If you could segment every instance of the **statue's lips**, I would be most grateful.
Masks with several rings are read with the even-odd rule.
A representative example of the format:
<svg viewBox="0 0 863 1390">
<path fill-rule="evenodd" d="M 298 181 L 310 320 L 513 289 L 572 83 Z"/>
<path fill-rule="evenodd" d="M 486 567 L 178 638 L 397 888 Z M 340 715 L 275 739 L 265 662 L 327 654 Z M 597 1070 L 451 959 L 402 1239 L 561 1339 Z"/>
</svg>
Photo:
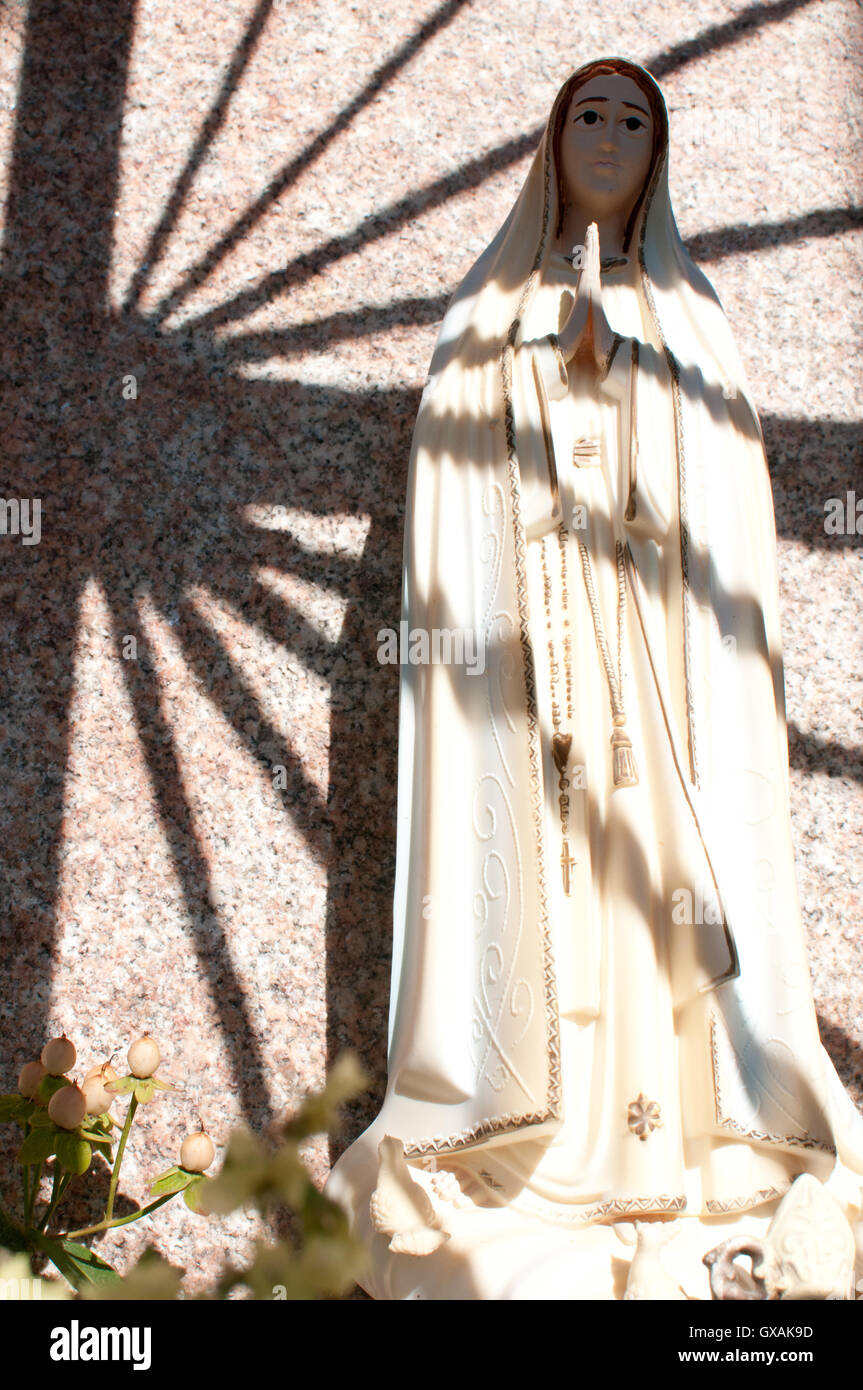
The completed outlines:
<svg viewBox="0 0 863 1390">
<path fill-rule="evenodd" d="M 618 163 L 608 160 L 601 160 L 599 161 L 594 161 L 592 167 L 599 169 L 612 169 L 617 170 L 621 167 Z"/>
</svg>

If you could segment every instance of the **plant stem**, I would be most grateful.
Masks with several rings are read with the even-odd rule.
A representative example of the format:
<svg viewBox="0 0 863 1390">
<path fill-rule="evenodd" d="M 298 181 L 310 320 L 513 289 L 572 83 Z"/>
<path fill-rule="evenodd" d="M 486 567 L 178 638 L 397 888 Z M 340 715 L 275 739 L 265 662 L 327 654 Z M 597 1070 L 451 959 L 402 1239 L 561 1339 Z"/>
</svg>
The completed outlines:
<svg viewBox="0 0 863 1390">
<path fill-rule="evenodd" d="M 119 1142 L 110 1182 L 105 1217 L 105 1222 L 110 1224 L 112 1217 L 120 1171 L 125 1148 L 138 1102 L 136 1096 L 132 1094 Z"/>
<path fill-rule="evenodd" d="M 111 1219 L 85 1228 L 58 1234 L 57 1239 L 67 1238 L 72 1239 L 128 1224 L 142 1218 L 151 1213 L 179 1194 L 175 1192 L 161 1196 L 145 1208 L 122 1217 Z"/>
<path fill-rule="evenodd" d="M 52 1189 L 50 1202 L 37 1227 L 39 1231 L 43 1232 L 61 1196 L 60 1188 L 63 1175 L 63 1171 L 55 1157 L 55 1164 L 53 1174 Z"/>
<path fill-rule="evenodd" d="M 52 1197 L 52 1201 L 46 1222 L 46 1226 L 52 1217 L 55 1215 L 57 1208 L 62 1201 L 75 1175 L 72 1171 L 68 1171 L 63 1174 L 55 1199 Z"/>
<path fill-rule="evenodd" d="M 33 1165 L 34 1169 L 30 1181 L 30 1187 L 27 1207 L 25 1211 L 25 1227 L 31 1228 L 33 1223 L 35 1204 L 40 1187 L 43 1165 L 41 1161 L 37 1164 Z"/>
</svg>

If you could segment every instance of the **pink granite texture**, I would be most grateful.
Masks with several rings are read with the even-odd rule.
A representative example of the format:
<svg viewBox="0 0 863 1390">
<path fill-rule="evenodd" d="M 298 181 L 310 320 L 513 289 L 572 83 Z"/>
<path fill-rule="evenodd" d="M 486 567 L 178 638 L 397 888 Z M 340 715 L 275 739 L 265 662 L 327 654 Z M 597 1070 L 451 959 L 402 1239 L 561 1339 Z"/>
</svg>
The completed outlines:
<svg viewBox="0 0 863 1390">
<path fill-rule="evenodd" d="M 860 985 L 863 535 L 825 532 L 825 501 L 853 490 L 862 498 L 859 333 L 861 310 L 861 10 L 850 0 L 734 4 L 723 1 L 404 0 L 399 4 L 312 1 L 36 0 L 0 13 L 0 168 L 4 213 L 0 267 L 0 440 L 3 498 L 41 498 L 41 542 L 0 535 L 0 876 L 3 985 L 0 1013 L 0 1089 L 12 1089 L 19 1065 L 65 1027 L 88 1066 L 147 1028 L 162 1041 L 166 1075 L 183 1089 L 147 1108 L 123 1178 L 124 1202 L 140 1201 L 199 1113 L 218 1139 L 242 1118 L 259 1127 L 293 1107 L 344 1047 L 356 1049 L 372 1078 L 369 1093 L 349 1108 L 342 1144 L 373 1118 L 384 1087 L 396 817 L 397 669 L 377 664 L 375 633 L 398 620 L 404 491 L 412 423 L 437 326 L 451 291 L 511 207 L 554 93 L 571 67 L 611 52 L 644 62 L 661 81 L 672 113 L 672 187 L 681 233 L 720 291 L 761 409 L 776 498 L 797 868 L 823 1040 L 854 1097 L 863 1102 L 863 992 Z M 245 1214 L 211 1227 L 179 1204 L 97 1247 L 125 1268 L 148 1238 L 187 1270 L 190 1292 L 247 1249 L 257 1227 Z M 323 1140 L 308 1148 L 315 1180 L 324 1181 L 330 1154 Z"/>
</svg>

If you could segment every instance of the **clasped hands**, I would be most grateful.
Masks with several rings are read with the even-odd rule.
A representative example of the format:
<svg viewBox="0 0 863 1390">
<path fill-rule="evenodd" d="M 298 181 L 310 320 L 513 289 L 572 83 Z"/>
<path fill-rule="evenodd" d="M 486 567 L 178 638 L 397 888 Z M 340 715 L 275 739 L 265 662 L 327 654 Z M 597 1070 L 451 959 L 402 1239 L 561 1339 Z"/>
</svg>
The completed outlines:
<svg viewBox="0 0 863 1390">
<path fill-rule="evenodd" d="M 585 257 L 570 313 L 565 324 L 557 336 L 557 342 L 565 362 L 581 368 L 592 374 L 605 372 L 615 336 L 603 310 L 601 299 L 599 235 L 597 224 L 592 222 L 586 232 Z"/>
</svg>

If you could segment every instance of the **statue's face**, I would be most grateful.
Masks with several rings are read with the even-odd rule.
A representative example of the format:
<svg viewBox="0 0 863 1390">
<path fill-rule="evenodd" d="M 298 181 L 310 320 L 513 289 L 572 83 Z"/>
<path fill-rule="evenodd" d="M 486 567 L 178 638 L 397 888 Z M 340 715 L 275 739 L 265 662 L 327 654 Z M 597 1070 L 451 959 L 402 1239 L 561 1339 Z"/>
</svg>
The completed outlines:
<svg viewBox="0 0 863 1390">
<path fill-rule="evenodd" d="M 567 200 L 576 204 L 593 220 L 629 212 L 646 179 L 651 161 L 653 122 L 647 99 L 636 83 L 626 76 L 606 75 L 590 79 L 574 93 L 561 131 L 560 152 L 562 182 Z"/>
</svg>

